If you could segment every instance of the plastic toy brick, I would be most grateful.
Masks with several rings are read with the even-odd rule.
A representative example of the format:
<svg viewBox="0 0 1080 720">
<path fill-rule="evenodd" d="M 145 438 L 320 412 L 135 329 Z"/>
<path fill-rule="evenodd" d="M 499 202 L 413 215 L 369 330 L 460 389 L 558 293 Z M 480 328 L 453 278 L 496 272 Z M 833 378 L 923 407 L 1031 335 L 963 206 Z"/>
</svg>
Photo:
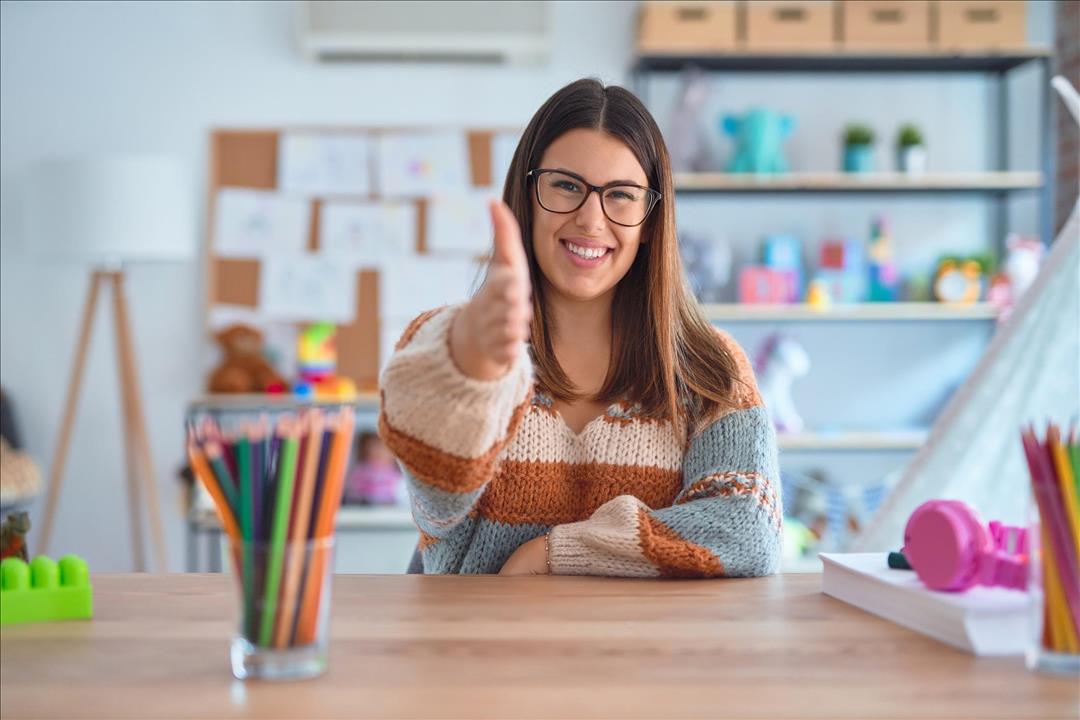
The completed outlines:
<svg viewBox="0 0 1080 720">
<path fill-rule="evenodd" d="M 93 595 L 86 561 L 77 555 L 66 555 L 57 562 L 46 556 L 38 556 L 28 564 L 19 558 L 9 557 L 0 562 L 0 625 L 47 621 L 91 618 L 93 613 Z"/>
</svg>

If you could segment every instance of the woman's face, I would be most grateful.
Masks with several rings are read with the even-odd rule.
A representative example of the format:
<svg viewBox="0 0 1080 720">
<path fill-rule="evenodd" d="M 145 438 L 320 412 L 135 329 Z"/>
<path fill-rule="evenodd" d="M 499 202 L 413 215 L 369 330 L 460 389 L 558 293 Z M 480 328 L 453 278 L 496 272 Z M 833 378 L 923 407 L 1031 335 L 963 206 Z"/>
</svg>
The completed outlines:
<svg viewBox="0 0 1080 720">
<path fill-rule="evenodd" d="M 599 194 L 593 191 L 578 210 L 564 214 L 548 211 L 538 203 L 536 183 L 547 183 L 546 192 L 584 192 L 588 189 L 567 182 L 567 176 L 544 175 L 533 179 L 531 188 L 533 226 L 532 235 L 533 250 L 542 274 L 546 292 L 572 300 L 582 301 L 593 300 L 611 293 L 630 268 L 638 251 L 642 225 L 627 227 L 611 222 L 603 211 Z M 615 180 L 648 187 L 647 176 L 631 150 L 615 137 L 593 129 L 574 129 L 560 136 L 544 152 L 538 168 L 568 171 L 584 179 L 589 185 L 602 186 Z M 610 213 L 619 196 L 608 201 Z"/>
</svg>

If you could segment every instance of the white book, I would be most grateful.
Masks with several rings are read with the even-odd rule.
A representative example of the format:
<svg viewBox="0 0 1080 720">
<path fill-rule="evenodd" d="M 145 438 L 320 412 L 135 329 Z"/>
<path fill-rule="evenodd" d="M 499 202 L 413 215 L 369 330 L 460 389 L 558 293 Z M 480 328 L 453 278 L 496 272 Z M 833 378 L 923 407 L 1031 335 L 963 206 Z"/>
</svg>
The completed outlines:
<svg viewBox="0 0 1080 720">
<path fill-rule="evenodd" d="M 1005 655 L 1022 654 L 1029 641 L 1030 606 L 1027 592 L 1002 588 L 974 587 L 966 591 L 953 593 L 933 591 L 926 588 L 913 571 L 888 568 L 886 553 L 820 554 L 823 566 L 822 591 L 826 594 L 920 633 L 976 655 Z"/>
</svg>

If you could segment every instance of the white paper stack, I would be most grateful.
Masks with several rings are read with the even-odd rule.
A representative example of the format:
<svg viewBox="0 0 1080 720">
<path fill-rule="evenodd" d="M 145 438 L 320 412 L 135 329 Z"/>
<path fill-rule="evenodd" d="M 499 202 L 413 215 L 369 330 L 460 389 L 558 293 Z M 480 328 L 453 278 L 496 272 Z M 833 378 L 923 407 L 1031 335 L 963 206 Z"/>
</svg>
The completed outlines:
<svg viewBox="0 0 1080 720">
<path fill-rule="evenodd" d="M 933 591 L 926 588 L 913 571 L 891 569 L 887 565 L 887 553 L 825 554 L 819 556 L 823 561 L 822 591 L 826 594 L 920 633 L 976 655 L 1010 655 L 1023 653 L 1029 637 L 1029 598 L 1025 592 L 1001 588 L 975 587 L 963 592 L 951 593 Z"/>
</svg>

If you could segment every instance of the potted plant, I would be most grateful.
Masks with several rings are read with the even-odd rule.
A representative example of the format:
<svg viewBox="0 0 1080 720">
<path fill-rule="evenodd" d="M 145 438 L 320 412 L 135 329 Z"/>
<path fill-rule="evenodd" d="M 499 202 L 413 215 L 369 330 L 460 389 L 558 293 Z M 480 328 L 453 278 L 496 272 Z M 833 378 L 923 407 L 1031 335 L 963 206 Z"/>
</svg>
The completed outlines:
<svg viewBox="0 0 1080 720">
<path fill-rule="evenodd" d="M 873 130 L 866 125 L 852 124 L 845 129 L 844 134 L 843 168 L 845 172 L 867 172 L 873 170 L 873 145 L 875 138 Z"/>
<path fill-rule="evenodd" d="M 901 171 L 910 175 L 917 175 L 925 172 L 927 158 L 922 134 L 918 127 L 910 123 L 904 125 L 899 129 L 897 137 L 897 151 L 898 167 Z"/>
</svg>

